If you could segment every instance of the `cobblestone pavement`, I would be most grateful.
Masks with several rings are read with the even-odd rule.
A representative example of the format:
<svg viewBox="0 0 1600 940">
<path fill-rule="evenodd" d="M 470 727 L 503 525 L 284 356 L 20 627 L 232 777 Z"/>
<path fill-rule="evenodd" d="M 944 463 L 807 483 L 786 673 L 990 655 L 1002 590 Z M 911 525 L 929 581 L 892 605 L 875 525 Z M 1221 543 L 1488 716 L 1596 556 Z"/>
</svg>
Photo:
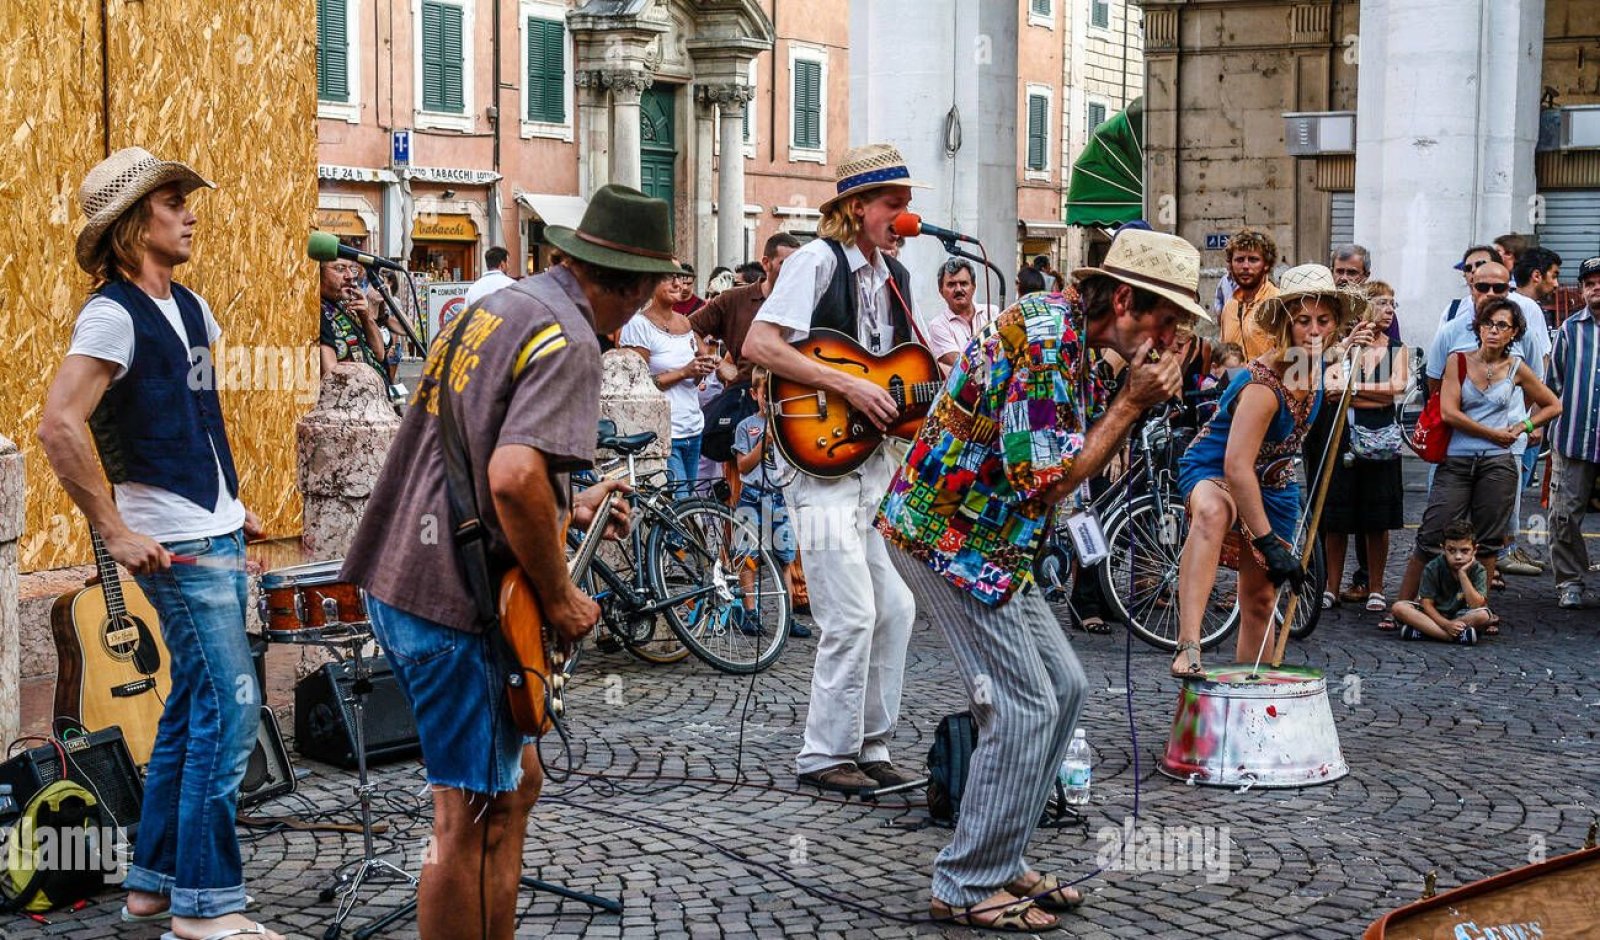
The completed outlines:
<svg viewBox="0 0 1600 940">
<path fill-rule="evenodd" d="M 1416 898 L 1425 872 L 1436 869 L 1441 890 L 1580 845 L 1596 805 L 1600 643 L 1595 611 L 1557 612 L 1549 579 L 1511 578 L 1510 590 L 1493 598 L 1509 624 L 1503 636 L 1472 648 L 1401 641 L 1373 629 L 1377 616 L 1347 608 L 1331 611 L 1310 639 L 1291 647 L 1290 658 L 1326 673 L 1349 776 L 1333 784 L 1300 790 L 1240 792 L 1185 786 L 1154 771 L 1171 719 L 1177 684 L 1165 676 L 1166 656 L 1134 642 L 1131 649 L 1134 748 L 1124 701 L 1125 636 L 1072 636 L 1091 684 L 1083 721 L 1099 759 L 1088 829 L 1040 830 L 1033 862 L 1078 877 L 1093 871 L 1102 836 L 1130 821 L 1137 800 L 1140 825 L 1201 826 L 1222 839 L 1204 871 L 1146 864 L 1089 878 L 1089 903 L 1059 937 L 1356 937 L 1378 914 Z M 799 641 L 772 671 L 751 680 L 721 675 L 696 662 L 652 667 L 619 654 L 588 657 L 571 700 L 574 766 L 584 775 L 549 785 L 534 815 L 527 857 L 528 874 L 622 899 L 625 913 L 611 916 L 543 893 L 527 893 L 519 936 L 684 938 L 978 936 L 971 931 L 900 922 L 926 913 L 929 863 L 950 832 L 927 826 L 919 802 L 890 796 L 880 805 L 820 800 L 795 791 L 792 760 L 804 718 L 813 641 Z M 332 907 L 316 897 L 331 871 L 360 857 L 359 837 L 289 831 L 260 837 L 245 847 L 246 875 L 264 921 L 293 936 L 320 937 Z M 920 764 L 939 717 L 964 707 L 943 640 L 923 625 L 913 639 L 898 755 Z M 379 812 L 390 825 L 379 844 L 409 870 L 418 866 L 427 828 L 408 815 L 422 805 L 420 768 L 408 761 L 378 771 Z M 7 935 L 154 940 L 162 931 L 117 924 L 118 895 L 109 892 L 98 903 L 45 929 L 12 919 Z M 257 808 L 262 813 L 303 815 L 320 809 L 349 821 L 354 775 L 304 761 L 312 771 L 297 795 Z M 405 891 L 390 887 L 357 913 L 357 925 L 405 900 Z M 416 937 L 410 922 L 383 936 Z M 1395 539 L 1398 552 L 1412 544 L 1409 530 Z M 1403 557 L 1389 571 L 1393 592 Z"/>
</svg>

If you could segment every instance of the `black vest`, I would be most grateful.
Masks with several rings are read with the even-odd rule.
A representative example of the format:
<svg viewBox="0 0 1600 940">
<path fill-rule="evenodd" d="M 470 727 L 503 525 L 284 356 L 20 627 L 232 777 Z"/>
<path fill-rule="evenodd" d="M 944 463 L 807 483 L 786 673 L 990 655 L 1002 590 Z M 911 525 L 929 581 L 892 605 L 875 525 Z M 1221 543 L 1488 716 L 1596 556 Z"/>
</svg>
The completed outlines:
<svg viewBox="0 0 1600 940">
<path fill-rule="evenodd" d="M 851 269 L 843 247 L 831 238 L 823 240 L 831 248 L 836 262 L 833 277 L 814 308 L 810 325 L 813 329 L 824 328 L 838 331 L 855 340 L 858 336 L 857 287 L 855 274 Z M 911 289 L 909 271 L 895 259 L 886 255 L 884 259 L 898 292 L 890 288 L 890 309 L 893 328 L 893 346 L 913 340 L 910 324 L 911 313 L 907 308 Z"/>
<path fill-rule="evenodd" d="M 112 483 L 137 482 L 174 492 L 210 512 L 218 501 L 218 462 L 232 497 L 237 495 L 237 476 L 226 436 L 216 389 L 217 364 L 211 362 L 208 338 L 199 299 L 176 282 L 171 285 L 188 341 L 182 343 L 155 302 L 134 284 L 119 280 L 102 287 L 98 295 L 112 300 L 130 313 L 135 335 L 133 358 L 124 377 L 109 387 L 89 421 L 103 467 Z"/>
</svg>

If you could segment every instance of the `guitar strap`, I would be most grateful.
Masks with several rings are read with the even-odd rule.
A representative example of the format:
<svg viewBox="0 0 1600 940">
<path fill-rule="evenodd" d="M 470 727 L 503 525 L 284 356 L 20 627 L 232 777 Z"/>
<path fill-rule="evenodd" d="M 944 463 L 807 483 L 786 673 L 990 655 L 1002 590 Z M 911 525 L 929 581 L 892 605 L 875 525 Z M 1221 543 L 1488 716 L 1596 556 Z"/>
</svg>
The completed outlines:
<svg viewBox="0 0 1600 940">
<path fill-rule="evenodd" d="M 458 346 L 476 312 L 476 308 L 469 308 L 453 332 L 444 355 L 437 393 L 447 495 L 453 544 L 475 606 L 477 628 L 500 637 L 498 603 L 488 557 L 488 533 L 482 522 L 470 468 L 470 457 L 454 414 L 450 392 L 453 379 L 452 367 Z"/>
</svg>

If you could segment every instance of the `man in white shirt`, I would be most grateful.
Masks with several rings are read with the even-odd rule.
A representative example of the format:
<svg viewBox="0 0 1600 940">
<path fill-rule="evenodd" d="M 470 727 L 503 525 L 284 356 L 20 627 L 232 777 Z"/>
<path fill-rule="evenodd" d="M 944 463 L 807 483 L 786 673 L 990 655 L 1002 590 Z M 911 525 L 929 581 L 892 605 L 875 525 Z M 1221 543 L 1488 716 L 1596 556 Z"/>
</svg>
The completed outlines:
<svg viewBox="0 0 1600 940">
<path fill-rule="evenodd" d="M 891 562 L 888 546 L 872 522 L 896 467 L 882 447 L 859 468 L 835 480 L 798 475 L 784 489 L 805 564 L 812 614 L 820 631 L 804 742 L 796 763 L 800 782 L 824 790 L 858 794 L 914 781 L 916 777 L 893 766 L 888 748 L 899 714 L 905 658 L 915 612 L 914 598 Z M 744 343 L 743 356 L 781 376 L 818 388 L 833 401 L 843 401 L 881 428 L 891 425 L 900 413 L 893 397 L 871 381 L 812 361 L 790 345 L 825 327 L 853 336 L 870 351 L 879 355 L 898 343 L 917 341 L 921 332 L 907 270 L 884 252 L 894 244 L 893 222 L 909 205 L 913 181 L 897 149 L 876 144 L 849 150 L 837 170 L 836 195 L 823 203 L 817 238 L 789 256 L 772 291 L 756 315 Z"/>
<path fill-rule="evenodd" d="M 977 306 L 974 302 L 975 279 L 973 267 L 966 259 L 952 258 L 943 263 L 937 273 L 939 291 L 946 304 L 945 310 L 933 316 L 928 323 L 928 338 L 930 346 L 942 366 L 948 369 L 965 349 L 972 339 L 999 311 L 992 305 Z"/>
<path fill-rule="evenodd" d="M 260 522 L 243 506 L 214 381 L 217 371 L 190 365 L 210 361 L 210 347 L 221 333 L 204 301 L 173 279 L 174 269 L 190 259 L 196 217 L 186 204 L 189 192 L 213 185 L 182 163 L 158 160 L 142 148 L 121 149 L 91 169 L 77 195 L 86 221 L 77 241 L 76 260 L 95 280 L 95 292 L 80 312 L 70 348 L 48 392 L 38 433 L 53 471 L 118 562 L 130 570 L 157 611 L 170 659 L 171 688 L 146 770 L 143 809 L 136 846 L 124 883 L 128 896 L 124 916 L 147 920 L 171 916 L 172 936 L 201 937 L 243 934 L 283 940 L 242 915 L 246 900 L 235 821 L 237 796 L 256 738 L 261 700 L 245 630 L 245 538 L 260 536 Z"/>
<path fill-rule="evenodd" d="M 509 256 L 508 250 L 499 246 L 493 246 L 484 253 L 486 273 L 474 282 L 465 296 L 465 303 L 470 308 L 485 297 L 517 282 L 505 271 Z"/>
</svg>

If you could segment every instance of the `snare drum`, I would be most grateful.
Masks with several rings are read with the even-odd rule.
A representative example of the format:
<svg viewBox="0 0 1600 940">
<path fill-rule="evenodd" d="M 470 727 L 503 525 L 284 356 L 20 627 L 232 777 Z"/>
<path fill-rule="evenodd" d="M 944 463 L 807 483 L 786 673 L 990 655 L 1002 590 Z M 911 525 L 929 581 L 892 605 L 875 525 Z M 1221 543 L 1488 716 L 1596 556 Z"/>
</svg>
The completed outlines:
<svg viewBox="0 0 1600 940">
<path fill-rule="evenodd" d="M 341 559 L 274 569 L 261 576 L 259 611 L 269 639 L 294 642 L 305 636 L 319 635 L 325 628 L 343 625 L 365 625 L 368 619 L 361 591 L 357 585 L 340 579 L 340 570 L 343 563 Z"/>
</svg>

